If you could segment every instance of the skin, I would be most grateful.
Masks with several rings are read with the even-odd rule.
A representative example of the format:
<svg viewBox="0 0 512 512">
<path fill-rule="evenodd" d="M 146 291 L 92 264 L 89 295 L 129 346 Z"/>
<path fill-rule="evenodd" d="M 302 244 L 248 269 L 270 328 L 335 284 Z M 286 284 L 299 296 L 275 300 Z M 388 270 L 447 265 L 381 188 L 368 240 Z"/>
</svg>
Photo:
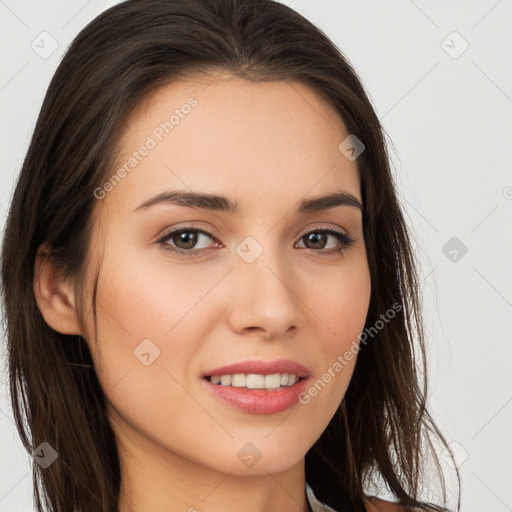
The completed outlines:
<svg viewBox="0 0 512 512">
<path fill-rule="evenodd" d="M 306 405 L 299 403 L 277 414 L 263 415 L 241 412 L 206 392 L 199 376 L 211 368 L 248 359 L 292 359 L 310 368 L 313 384 L 349 349 L 363 329 L 369 305 L 371 286 L 360 209 L 347 205 L 300 215 L 294 213 L 298 201 L 344 190 L 362 201 L 356 161 L 349 161 L 337 147 L 350 134 L 334 110 L 305 85 L 283 81 L 255 83 L 224 73 L 213 80 L 207 77 L 179 81 L 156 90 L 143 101 L 127 120 L 120 142 L 119 166 L 123 164 L 161 122 L 193 96 L 199 103 L 117 186 L 96 203 L 93 237 L 84 284 L 87 310 L 79 312 L 75 281 L 60 278 L 45 261 L 45 246 L 38 253 L 34 290 L 41 312 L 50 326 L 61 333 L 82 335 L 88 342 L 116 436 L 122 468 L 120 512 L 203 511 L 213 512 L 286 510 L 291 512 L 306 511 L 304 457 L 331 419 L 346 392 L 356 361 L 356 356 Z M 222 195 L 240 204 L 242 211 L 236 215 L 164 203 L 134 212 L 145 200 L 170 189 L 190 190 Z M 192 257 L 175 255 L 156 242 L 172 228 L 185 226 L 213 231 L 214 237 L 200 236 Z M 303 235 L 326 228 L 348 234 L 355 243 L 338 253 L 339 241 L 332 234 L 315 244 Z M 161 354 L 147 367 L 133 353 L 144 339 L 151 339 Z M 250 235 L 264 250 L 252 263 L 247 263 L 235 250 Z M 102 262 L 98 286 L 98 337 L 96 341 L 90 301 L 97 263 Z M 257 447 L 262 457 L 253 467 L 245 467 L 236 454 L 248 441 Z M 177 235 L 166 244 L 184 248 Z"/>
</svg>

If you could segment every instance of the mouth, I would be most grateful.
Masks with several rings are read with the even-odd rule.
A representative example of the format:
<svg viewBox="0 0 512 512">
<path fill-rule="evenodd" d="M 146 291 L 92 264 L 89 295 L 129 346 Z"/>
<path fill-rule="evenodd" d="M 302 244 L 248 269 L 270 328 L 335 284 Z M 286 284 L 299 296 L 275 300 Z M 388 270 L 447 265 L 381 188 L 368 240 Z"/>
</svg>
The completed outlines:
<svg viewBox="0 0 512 512">
<path fill-rule="evenodd" d="M 299 377 L 293 374 L 225 374 L 221 375 L 204 376 L 201 380 L 206 391 L 217 400 L 230 407 L 249 414 L 266 415 L 275 414 L 297 405 L 300 397 L 307 389 L 309 377 Z"/>
<path fill-rule="evenodd" d="M 209 382 L 218 386 L 228 386 L 238 388 L 242 388 L 250 390 L 265 390 L 270 392 L 291 387 L 297 383 L 307 378 L 291 373 L 257 374 L 248 374 L 238 373 L 236 374 L 213 375 L 202 377 Z"/>
<path fill-rule="evenodd" d="M 222 403 L 245 413 L 266 415 L 278 413 L 297 404 L 301 395 L 306 390 L 311 373 L 309 369 L 303 365 L 290 359 L 280 359 L 278 360 L 248 360 L 235 363 L 209 370 L 201 375 L 205 390 Z"/>
</svg>

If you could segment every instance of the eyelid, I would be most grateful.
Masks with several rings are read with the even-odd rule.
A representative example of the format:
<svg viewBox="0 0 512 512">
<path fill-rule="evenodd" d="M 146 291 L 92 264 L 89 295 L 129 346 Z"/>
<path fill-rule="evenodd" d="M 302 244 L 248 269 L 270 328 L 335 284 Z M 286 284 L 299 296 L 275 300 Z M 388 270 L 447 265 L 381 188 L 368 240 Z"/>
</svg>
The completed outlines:
<svg viewBox="0 0 512 512">
<path fill-rule="evenodd" d="M 166 229 L 163 233 L 157 236 L 156 240 L 157 242 L 162 239 L 173 233 L 186 230 L 192 230 L 205 233 L 216 239 L 218 242 L 219 235 L 215 231 L 208 227 L 198 226 L 192 221 L 188 223 L 179 224 L 170 228 Z"/>
<path fill-rule="evenodd" d="M 312 231 L 323 230 L 331 230 L 344 235 L 348 237 L 349 236 L 348 232 L 344 229 L 332 224 L 326 223 L 322 223 L 318 224 L 313 222 L 311 225 L 305 228 L 301 235 L 298 235 L 300 238 L 305 235 Z"/>
</svg>

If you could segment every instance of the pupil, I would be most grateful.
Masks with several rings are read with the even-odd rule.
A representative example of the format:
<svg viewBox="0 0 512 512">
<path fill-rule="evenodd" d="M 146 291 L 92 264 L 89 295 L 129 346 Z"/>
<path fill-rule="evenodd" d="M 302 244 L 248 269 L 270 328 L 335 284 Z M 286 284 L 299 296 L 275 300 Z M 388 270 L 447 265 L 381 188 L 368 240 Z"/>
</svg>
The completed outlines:
<svg viewBox="0 0 512 512">
<path fill-rule="evenodd" d="M 181 246 L 180 248 L 191 248 L 195 245 L 197 238 L 197 234 L 193 232 L 184 232 L 182 233 L 177 235 L 180 243 L 183 242 L 185 243 L 185 247 Z M 179 246 L 179 242 L 177 245 Z"/>
<path fill-rule="evenodd" d="M 328 236 L 324 233 L 312 233 L 308 235 L 308 241 L 312 241 L 314 246 L 313 248 L 321 248 L 321 247 L 325 242 L 324 237 Z M 317 243 L 320 241 L 320 244 Z"/>
</svg>

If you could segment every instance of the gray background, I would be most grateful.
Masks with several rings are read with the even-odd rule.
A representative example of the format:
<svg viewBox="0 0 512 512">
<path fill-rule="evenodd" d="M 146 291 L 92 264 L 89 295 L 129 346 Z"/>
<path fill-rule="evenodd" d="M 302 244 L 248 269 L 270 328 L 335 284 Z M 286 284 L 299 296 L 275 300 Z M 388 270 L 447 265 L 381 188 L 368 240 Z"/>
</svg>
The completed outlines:
<svg viewBox="0 0 512 512">
<path fill-rule="evenodd" d="M 289 0 L 285 2 L 323 29 L 349 58 L 362 79 L 393 146 L 391 152 L 400 198 L 415 237 L 421 265 L 420 269 L 430 365 L 430 410 L 457 454 L 457 463 L 462 474 L 463 510 L 469 512 L 512 512 L 512 402 L 512 381 L 509 361 L 512 357 L 512 282 L 509 265 L 512 251 L 512 175 L 511 171 L 512 99 L 512 4 L 510 0 L 452 1 L 401 0 L 392 2 L 329 0 Z M 32 1 L 0 0 L 1 67 L 0 72 L 0 226 L 3 230 L 14 179 L 21 166 L 44 94 L 66 46 L 85 24 L 115 2 L 102 0 Z M 29 456 L 23 452 L 12 422 L 4 370 L 0 386 L 0 512 L 32 511 L 32 492 Z"/>
</svg>

